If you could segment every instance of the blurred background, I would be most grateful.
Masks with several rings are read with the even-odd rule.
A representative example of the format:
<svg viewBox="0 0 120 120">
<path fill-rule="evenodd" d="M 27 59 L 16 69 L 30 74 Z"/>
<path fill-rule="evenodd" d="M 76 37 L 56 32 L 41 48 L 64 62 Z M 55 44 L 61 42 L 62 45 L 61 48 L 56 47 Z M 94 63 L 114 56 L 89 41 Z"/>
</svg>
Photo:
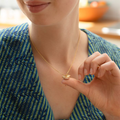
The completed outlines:
<svg viewBox="0 0 120 120">
<path fill-rule="evenodd" d="M 108 3 L 110 7 L 109 11 L 106 13 L 104 17 L 106 18 L 113 19 L 120 19 L 120 0 L 104 0 L 104 1 L 108 2 Z M 18 8 L 18 4 L 17 6 L 16 0 L 0 0 L 0 7 L 9 7 L 15 9 L 13 8 Z M 92 2 L 90 1 L 94 1 L 96 0 L 88 0 L 88 1 Z M 100 0 L 98 0 L 95 1 L 99 1 Z"/>
<path fill-rule="evenodd" d="M 115 19 L 116 20 L 120 19 L 120 0 L 105 0 L 103 1 L 107 2 L 109 6 L 109 10 L 107 12 L 104 16 L 104 18 L 111 19 Z M 96 1 L 94 0 L 87 0 L 90 1 Z M 101 0 L 102 2 L 103 0 Z M 98 1 L 99 1 L 99 0 L 98 0 Z"/>
<path fill-rule="evenodd" d="M 80 0 L 79 20 L 79 27 L 87 29 L 96 34 L 115 44 L 119 47 L 120 47 L 120 0 Z M 18 25 L 25 22 L 29 22 L 29 21 L 19 9 L 16 0 L 0 0 L 0 29 L 2 29 L 13 26 Z M 99 18 L 96 18 L 97 17 Z"/>
</svg>

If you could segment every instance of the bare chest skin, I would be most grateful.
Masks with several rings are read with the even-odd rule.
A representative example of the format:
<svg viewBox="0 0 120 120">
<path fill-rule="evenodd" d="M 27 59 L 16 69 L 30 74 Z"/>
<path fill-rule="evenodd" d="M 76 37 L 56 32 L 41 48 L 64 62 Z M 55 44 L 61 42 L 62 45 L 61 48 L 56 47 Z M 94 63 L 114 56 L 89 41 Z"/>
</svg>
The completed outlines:
<svg viewBox="0 0 120 120">
<path fill-rule="evenodd" d="M 62 76 L 55 71 L 50 68 L 49 66 L 45 65 L 43 65 L 35 58 L 37 68 L 41 84 L 45 95 L 53 111 L 54 116 L 56 120 L 59 119 L 68 119 L 70 116 L 75 106 L 75 105 L 80 93 L 74 89 L 61 83 L 62 79 Z M 77 66 L 76 68 L 72 68 L 70 72 L 71 76 L 77 79 L 78 75 L 78 71 L 76 70 L 78 70 Z"/>
<path fill-rule="evenodd" d="M 41 71 L 41 67 L 38 66 L 42 66 L 36 61 L 37 67 L 38 72 L 41 84 L 43 88 L 44 93 L 53 111 L 55 119 L 57 120 L 58 119 L 62 119 L 64 118 L 68 119 L 70 116 L 73 110 L 77 100 L 80 93 L 74 89 L 68 86 L 66 86 L 61 83 L 62 79 L 62 76 L 57 73 L 55 72 L 57 71 L 49 70 L 52 68 L 47 68 L 47 65 L 45 69 Z M 73 69 L 72 68 L 71 73 L 70 71 L 72 77 L 77 78 L 77 71 Z"/>
<path fill-rule="evenodd" d="M 66 86 L 61 83 L 62 81 L 62 75 L 61 75 L 54 70 L 44 62 L 42 63 L 39 59 L 39 58 L 35 53 L 33 49 L 34 58 L 36 63 L 36 64 L 39 77 L 44 93 L 53 111 L 54 116 L 56 120 L 61 119 L 68 119 L 70 116 L 76 104 L 76 102 L 78 98 L 80 93 L 74 89 L 68 86 Z M 88 57 L 87 51 L 85 49 L 84 53 L 80 54 L 79 58 L 76 62 L 72 68 L 70 72 L 71 76 L 77 79 L 78 75 L 78 68 L 83 61 Z"/>
<path fill-rule="evenodd" d="M 79 94 L 79 92 L 75 90 L 74 89 L 64 85 L 61 83 L 62 79 L 62 77 L 61 76 L 51 72 L 47 74 L 43 72 L 43 74 L 46 74 L 46 76 L 41 76 L 40 77 L 41 73 L 39 74 L 40 78 L 40 81 L 42 85 L 43 89 L 43 90 L 48 101 L 53 111 L 55 119 L 58 120 L 56 119 L 61 119 L 66 118 L 67 120 L 70 116 L 72 112 L 78 98 Z"/>
</svg>

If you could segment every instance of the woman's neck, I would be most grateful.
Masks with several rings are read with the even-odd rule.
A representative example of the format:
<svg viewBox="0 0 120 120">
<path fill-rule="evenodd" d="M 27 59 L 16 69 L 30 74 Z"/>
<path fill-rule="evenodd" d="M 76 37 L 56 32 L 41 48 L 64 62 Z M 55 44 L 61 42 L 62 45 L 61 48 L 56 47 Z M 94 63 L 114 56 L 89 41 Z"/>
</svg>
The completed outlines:
<svg viewBox="0 0 120 120">
<path fill-rule="evenodd" d="M 36 47 L 39 51 L 47 60 L 47 61 L 51 62 L 60 61 L 65 61 L 69 59 L 72 59 L 75 51 L 78 39 L 80 32 L 78 26 L 78 19 L 75 20 L 77 21 L 73 21 L 68 19 L 63 21 L 58 25 L 48 26 L 39 26 L 32 23 L 29 27 L 30 36 L 32 43 L 33 41 Z"/>
</svg>

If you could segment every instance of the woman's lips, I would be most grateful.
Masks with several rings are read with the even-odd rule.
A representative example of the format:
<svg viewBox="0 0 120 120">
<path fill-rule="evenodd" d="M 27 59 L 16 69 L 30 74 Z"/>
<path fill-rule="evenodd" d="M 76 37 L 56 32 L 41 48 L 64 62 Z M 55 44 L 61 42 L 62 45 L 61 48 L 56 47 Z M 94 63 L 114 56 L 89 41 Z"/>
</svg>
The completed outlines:
<svg viewBox="0 0 120 120">
<path fill-rule="evenodd" d="M 30 12 L 35 13 L 37 13 L 45 9 L 50 3 L 50 2 L 46 3 L 28 3 L 26 4 Z"/>
</svg>

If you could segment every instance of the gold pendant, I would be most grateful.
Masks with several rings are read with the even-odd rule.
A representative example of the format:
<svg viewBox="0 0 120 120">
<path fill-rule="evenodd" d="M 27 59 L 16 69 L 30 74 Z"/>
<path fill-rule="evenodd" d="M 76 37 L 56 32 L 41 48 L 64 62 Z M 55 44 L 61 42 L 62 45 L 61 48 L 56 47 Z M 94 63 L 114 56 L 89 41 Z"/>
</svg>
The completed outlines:
<svg viewBox="0 0 120 120">
<path fill-rule="evenodd" d="M 63 79 L 68 80 L 70 77 L 70 75 L 66 75 L 62 76 Z"/>
</svg>

